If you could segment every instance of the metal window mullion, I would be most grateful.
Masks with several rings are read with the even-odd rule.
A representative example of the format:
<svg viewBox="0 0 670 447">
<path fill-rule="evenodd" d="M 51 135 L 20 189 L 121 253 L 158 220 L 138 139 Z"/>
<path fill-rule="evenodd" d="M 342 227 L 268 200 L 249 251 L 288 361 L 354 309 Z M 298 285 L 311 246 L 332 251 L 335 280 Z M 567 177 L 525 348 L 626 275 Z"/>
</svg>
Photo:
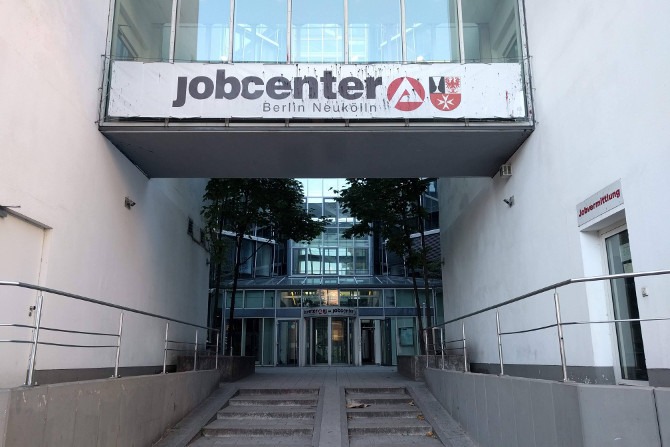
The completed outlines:
<svg viewBox="0 0 670 447">
<path fill-rule="evenodd" d="M 114 31 L 114 23 L 116 7 L 116 0 L 111 0 L 110 3 L 108 18 L 108 29 L 106 43 L 106 57 L 104 57 L 103 66 L 103 80 L 101 88 L 99 116 L 99 122 L 101 123 L 105 121 L 107 106 L 107 101 L 109 86 L 111 79 L 111 62 L 112 54 L 111 50 Z"/>
<path fill-rule="evenodd" d="M 401 14 L 401 21 L 400 25 L 401 29 L 400 31 L 401 35 L 401 41 L 402 63 L 407 63 L 407 53 L 406 30 L 406 11 L 405 13 L 406 4 L 405 0 L 400 0 Z"/>
<path fill-rule="evenodd" d="M 230 7 L 229 12 L 230 16 L 229 19 L 229 43 L 228 62 L 233 62 L 234 38 L 234 24 L 235 4 L 235 0 L 230 0 Z M 225 342 L 224 345 L 225 347 Z"/>
<path fill-rule="evenodd" d="M 175 45 L 176 32 L 180 2 L 180 0 L 173 0 L 172 5 L 171 19 L 170 40 L 168 59 L 169 63 L 174 63 Z"/>
<path fill-rule="evenodd" d="M 464 35 L 463 19 L 462 6 L 462 0 L 456 0 L 457 4 L 457 19 L 459 47 L 459 51 L 460 55 L 459 59 L 461 64 L 465 63 Z"/>
<path fill-rule="evenodd" d="M 349 63 L 349 28 L 348 5 L 348 0 L 344 0 L 344 30 L 343 34 L 344 52 L 344 63 Z"/>
<path fill-rule="evenodd" d="M 287 38 L 286 46 L 287 44 L 286 55 L 286 63 L 290 63 L 292 59 L 292 0 L 287 0 L 287 35 L 286 40 Z"/>
</svg>

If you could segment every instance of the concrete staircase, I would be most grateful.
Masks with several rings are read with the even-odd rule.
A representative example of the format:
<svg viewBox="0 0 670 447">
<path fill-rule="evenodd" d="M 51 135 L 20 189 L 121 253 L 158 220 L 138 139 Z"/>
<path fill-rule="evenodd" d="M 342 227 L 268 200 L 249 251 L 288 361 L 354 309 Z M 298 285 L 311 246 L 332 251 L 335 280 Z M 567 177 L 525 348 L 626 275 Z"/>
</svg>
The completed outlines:
<svg viewBox="0 0 670 447">
<path fill-rule="evenodd" d="M 314 445 L 314 433 L 316 412 L 319 398 L 319 389 L 241 389 L 217 414 L 217 418 L 202 428 L 202 436 L 188 445 L 195 447 L 253 446 L 271 446 L 304 447 Z"/>
<path fill-rule="evenodd" d="M 416 405 L 413 399 L 407 392 L 405 388 L 346 388 L 345 392 L 346 400 L 347 427 L 350 447 L 364 447 L 382 446 L 386 447 L 425 446 L 439 446 L 443 445 L 434 433 L 432 427 L 425 419 L 421 411 Z"/>
</svg>

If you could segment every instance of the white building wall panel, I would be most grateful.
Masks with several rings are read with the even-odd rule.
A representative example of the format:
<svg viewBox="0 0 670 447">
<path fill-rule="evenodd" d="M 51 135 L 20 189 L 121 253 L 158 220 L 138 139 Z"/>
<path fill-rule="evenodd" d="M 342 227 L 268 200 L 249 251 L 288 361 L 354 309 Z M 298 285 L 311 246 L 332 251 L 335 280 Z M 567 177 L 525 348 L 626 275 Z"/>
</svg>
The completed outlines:
<svg viewBox="0 0 670 447">
<path fill-rule="evenodd" d="M 45 255 L 40 260 L 40 285 L 205 325 L 207 301 L 207 253 L 186 231 L 189 217 L 195 220 L 195 239 L 199 239 L 198 228 L 202 227 L 199 210 L 204 184 L 203 180 L 148 179 L 133 165 L 98 131 L 97 122 L 110 2 L 71 0 L 57 1 L 28 0 L 0 3 L 0 57 L 3 67 L 0 71 L 0 83 L 3 87 L 0 124 L 0 205 L 21 205 L 14 211 L 45 225 Z M 72 329 L 111 332 L 118 331 L 118 312 L 45 295 L 44 324 Z M 139 322 L 129 317 L 124 325 L 124 340 L 136 337 L 134 342 L 122 346 L 121 366 L 158 365 L 162 363 L 163 324 L 145 317 Z M 44 347 L 39 350 L 37 369 L 113 367 L 114 350 L 89 350 Z M 0 279 L 26 281 L 21 274 L 2 269 Z M 0 302 L 2 310 L 18 305 L 22 313 L 30 303 L 13 304 Z M 125 196 L 137 203 L 130 210 L 123 206 Z M 71 340 L 68 336 L 49 334 L 51 340 Z M 190 329 L 180 337 L 191 341 L 195 334 Z M 101 340 L 77 340 L 82 344 L 93 344 Z M 3 248 L 3 256 L 13 255 Z"/>
<path fill-rule="evenodd" d="M 507 180 L 497 176 L 492 179 L 443 179 L 440 184 L 442 244 L 446 318 L 450 319 L 568 278 L 607 273 L 602 243 L 596 233 L 578 227 L 576 205 L 598 191 L 620 179 L 625 201 L 615 212 L 624 209 L 635 272 L 670 268 L 670 239 L 667 224 L 670 214 L 667 204 L 670 128 L 667 124 L 667 105 L 670 101 L 667 74 L 670 69 L 670 53 L 658 32 L 666 27 L 670 12 L 668 2 L 648 1 L 633 5 L 623 0 L 562 4 L 525 0 L 533 80 L 536 130 L 509 162 L 514 175 Z M 566 328 L 567 361 L 569 365 L 612 366 L 611 328 L 591 325 L 591 329 Z M 561 291 L 563 320 L 586 319 L 597 320 L 612 317 L 605 285 L 573 285 Z M 505 337 L 505 362 L 521 364 L 559 364 L 556 334 L 554 329 L 533 335 Z M 500 312 L 503 330 L 513 330 L 553 321 L 552 294 L 546 294 Z M 642 317 L 670 316 L 670 277 L 657 277 L 636 280 L 638 303 Z M 473 362 L 498 364 L 494 316 L 482 316 L 469 323 Z M 668 340 L 670 323 L 643 323 L 647 368 L 670 368 L 670 352 L 661 340 Z M 642 286 L 648 287 L 649 297 L 641 297 Z M 514 195 L 512 208 L 502 201 Z"/>
</svg>

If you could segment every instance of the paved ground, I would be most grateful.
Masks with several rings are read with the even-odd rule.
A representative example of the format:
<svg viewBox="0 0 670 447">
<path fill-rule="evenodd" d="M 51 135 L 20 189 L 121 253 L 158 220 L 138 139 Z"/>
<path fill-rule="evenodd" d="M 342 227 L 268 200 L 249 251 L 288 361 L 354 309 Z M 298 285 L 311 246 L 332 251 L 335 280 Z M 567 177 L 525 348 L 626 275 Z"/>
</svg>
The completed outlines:
<svg viewBox="0 0 670 447">
<path fill-rule="evenodd" d="M 434 398 L 423 382 L 411 381 L 398 374 L 395 367 L 366 366 L 362 367 L 320 367 L 298 368 L 279 367 L 269 368 L 257 368 L 255 374 L 239 381 L 225 384 L 183 420 L 160 441 L 154 447 L 184 447 L 239 388 L 320 388 L 325 398 L 320 418 L 321 422 L 317 438 L 319 447 L 341 447 L 349 445 L 346 429 L 346 415 L 343 402 L 344 388 L 349 387 L 363 388 L 368 387 L 405 387 L 415 400 L 443 444 L 449 447 L 474 447 L 475 445 L 460 427 Z M 371 447 L 385 444 L 381 438 L 379 444 L 371 443 Z"/>
</svg>

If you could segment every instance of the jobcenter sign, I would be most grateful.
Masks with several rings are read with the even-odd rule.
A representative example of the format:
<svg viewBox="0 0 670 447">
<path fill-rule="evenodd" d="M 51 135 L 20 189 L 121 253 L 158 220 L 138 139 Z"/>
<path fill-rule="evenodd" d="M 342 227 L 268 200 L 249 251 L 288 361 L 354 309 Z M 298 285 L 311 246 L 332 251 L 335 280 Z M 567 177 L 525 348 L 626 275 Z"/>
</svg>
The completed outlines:
<svg viewBox="0 0 670 447">
<path fill-rule="evenodd" d="M 520 64 L 372 64 L 368 65 L 314 64 L 275 65 L 249 64 L 145 63 L 130 61 L 116 61 L 112 64 L 108 110 L 109 117 L 129 118 L 136 117 L 161 118 L 320 118 L 343 119 L 426 118 L 519 118 L 525 116 L 522 74 Z"/>
</svg>

